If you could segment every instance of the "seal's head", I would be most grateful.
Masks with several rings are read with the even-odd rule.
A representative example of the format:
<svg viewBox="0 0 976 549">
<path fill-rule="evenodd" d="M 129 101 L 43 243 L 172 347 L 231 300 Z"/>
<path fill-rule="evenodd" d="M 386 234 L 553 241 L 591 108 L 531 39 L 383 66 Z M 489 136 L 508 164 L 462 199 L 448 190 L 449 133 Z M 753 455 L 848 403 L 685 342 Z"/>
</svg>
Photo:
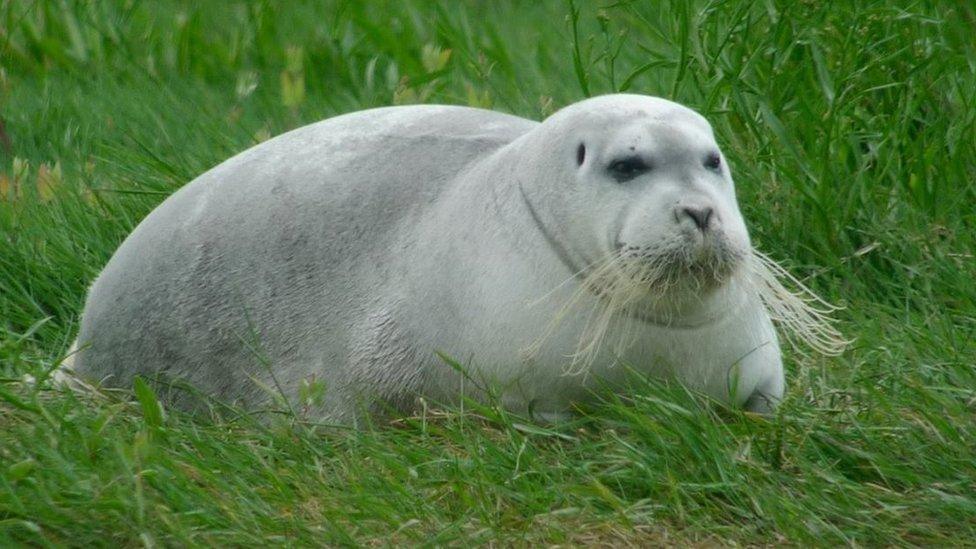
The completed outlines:
<svg viewBox="0 0 976 549">
<path fill-rule="evenodd" d="M 726 286 L 748 257 L 751 248 L 748 234 L 738 207 L 730 172 L 708 122 L 695 111 L 664 99 L 635 95 L 609 95 L 586 100 L 555 113 L 540 126 L 535 147 L 547 148 L 543 167 L 548 182 L 523 181 L 522 193 L 528 204 L 543 212 L 536 215 L 563 251 L 564 261 L 584 278 L 586 287 L 611 301 L 617 301 L 629 313 L 667 324 L 693 324 L 712 314 L 701 307 L 717 290 Z"/>
</svg>

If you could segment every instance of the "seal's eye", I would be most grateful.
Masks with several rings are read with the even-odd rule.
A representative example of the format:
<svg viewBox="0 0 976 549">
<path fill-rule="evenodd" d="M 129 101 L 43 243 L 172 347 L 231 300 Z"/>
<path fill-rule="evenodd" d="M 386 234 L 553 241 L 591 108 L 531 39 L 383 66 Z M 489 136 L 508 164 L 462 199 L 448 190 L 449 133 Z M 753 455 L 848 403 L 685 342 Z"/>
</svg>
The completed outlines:
<svg viewBox="0 0 976 549">
<path fill-rule="evenodd" d="M 585 149 L 585 145 L 582 143 L 580 143 L 577 149 L 576 158 L 578 166 L 582 166 L 585 159 L 586 150 Z"/>
<path fill-rule="evenodd" d="M 704 158 L 703 164 L 707 169 L 714 170 L 719 170 L 721 163 L 721 158 L 719 154 L 715 152 L 711 152 Z"/>
<path fill-rule="evenodd" d="M 634 156 L 616 160 L 609 165 L 608 170 L 613 177 L 619 181 L 627 181 L 647 171 L 652 168 L 639 157 Z"/>
</svg>

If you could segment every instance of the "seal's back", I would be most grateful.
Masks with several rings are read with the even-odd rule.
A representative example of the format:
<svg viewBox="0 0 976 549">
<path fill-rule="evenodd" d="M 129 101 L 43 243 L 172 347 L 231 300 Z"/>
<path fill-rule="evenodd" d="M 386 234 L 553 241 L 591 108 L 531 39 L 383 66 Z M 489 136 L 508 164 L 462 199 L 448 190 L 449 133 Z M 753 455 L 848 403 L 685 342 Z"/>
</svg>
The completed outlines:
<svg viewBox="0 0 976 549">
<path fill-rule="evenodd" d="M 300 128 L 245 151 L 198 177 L 155 208 L 121 245 L 90 289 L 81 324 L 75 368 L 80 375 L 126 388 L 134 375 L 184 381 L 208 394 L 249 405 L 267 400 L 262 385 L 294 385 L 307 371 L 325 371 L 346 360 L 348 325 L 369 303 L 391 268 L 386 260 L 397 243 L 398 228 L 419 219 L 457 175 L 473 163 L 533 128 L 537 123 L 509 115 L 464 107 L 422 106 L 384 108 L 348 114 Z M 276 371 L 275 364 L 300 362 L 304 367 Z M 182 393 L 171 395 L 171 400 L 184 400 Z"/>
</svg>

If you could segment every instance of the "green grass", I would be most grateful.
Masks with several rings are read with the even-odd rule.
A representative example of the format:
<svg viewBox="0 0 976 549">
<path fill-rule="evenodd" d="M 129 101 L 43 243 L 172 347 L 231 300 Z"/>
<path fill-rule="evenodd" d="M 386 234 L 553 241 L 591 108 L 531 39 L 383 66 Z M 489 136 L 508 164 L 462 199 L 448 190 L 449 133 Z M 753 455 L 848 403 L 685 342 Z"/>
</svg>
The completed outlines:
<svg viewBox="0 0 976 549">
<path fill-rule="evenodd" d="M 585 2 L 287 2 L 287 10 L 272 2 L 5 1 L 0 6 L 0 308 L 0 545 L 248 545 L 694 543 L 858 545 L 976 545 L 976 104 L 976 9 L 962 1 L 739 1 Z M 272 135 L 337 113 L 398 102 L 471 103 L 538 119 L 587 95 L 622 90 L 668 97 L 690 105 L 711 119 L 735 173 L 741 205 L 756 243 L 829 299 L 844 305 L 839 326 L 855 343 L 841 358 L 787 353 L 788 400 L 770 421 L 721 409 L 677 388 L 643 383 L 628 397 L 597 407 L 568 426 L 536 427 L 490 406 L 438 412 L 358 432 L 335 431 L 287 418 L 267 425 L 218 407 L 210 418 L 160 412 L 151 392 L 81 397 L 50 389 L 44 380 L 73 337 L 86 287 L 133 225 L 171 192 L 210 166 Z"/>
</svg>

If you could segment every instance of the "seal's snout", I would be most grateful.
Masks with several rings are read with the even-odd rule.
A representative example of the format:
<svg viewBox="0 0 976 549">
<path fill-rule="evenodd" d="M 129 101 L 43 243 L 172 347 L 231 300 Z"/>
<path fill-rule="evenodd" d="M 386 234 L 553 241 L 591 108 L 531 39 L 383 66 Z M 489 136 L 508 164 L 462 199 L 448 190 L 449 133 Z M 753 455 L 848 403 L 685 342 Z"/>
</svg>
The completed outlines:
<svg viewBox="0 0 976 549">
<path fill-rule="evenodd" d="M 714 209 L 709 206 L 680 206 L 676 217 L 680 220 L 683 218 L 690 218 L 698 229 L 703 232 L 708 231 L 714 217 Z"/>
<path fill-rule="evenodd" d="M 674 207 L 673 212 L 673 217 L 676 223 L 690 233 L 698 232 L 705 234 L 715 231 L 718 227 L 718 216 L 714 207 L 707 203 L 695 202 L 681 202 Z"/>
</svg>

